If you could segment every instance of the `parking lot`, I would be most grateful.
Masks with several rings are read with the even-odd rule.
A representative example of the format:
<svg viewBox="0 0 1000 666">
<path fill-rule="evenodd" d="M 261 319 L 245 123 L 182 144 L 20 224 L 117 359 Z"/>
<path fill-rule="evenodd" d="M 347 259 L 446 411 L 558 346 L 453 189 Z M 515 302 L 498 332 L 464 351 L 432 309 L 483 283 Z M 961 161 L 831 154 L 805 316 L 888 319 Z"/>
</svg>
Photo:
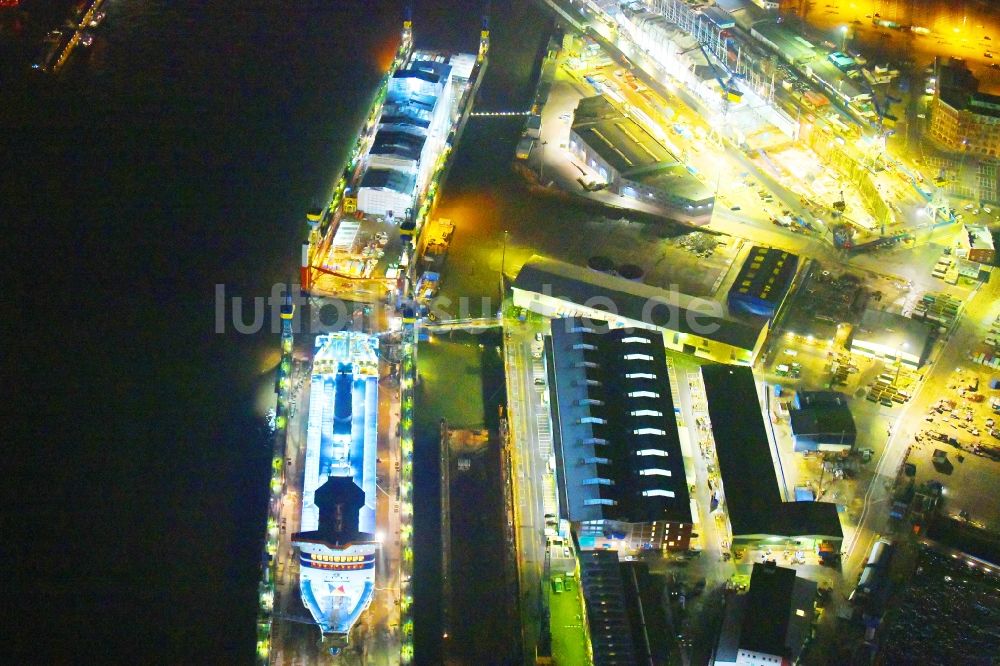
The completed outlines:
<svg viewBox="0 0 1000 666">
<path fill-rule="evenodd" d="M 926 441 L 913 445 L 906 461 L 916 466 L 916 483 L 938 481 L 943 487 L 941 512 L 951 516 L 964 519 L 978 527 L 995 531 L 1000 525 L 1000 504 L 995 501 L 996 478 L 1000 470 L 1000 462 L 987 458 L 962 452 L 945 444 Z M 946 463 L 936 465 L 932 459 L 936 450 L 942 450 L 946 455 Z"/>
<path fill-rule="evenodd" d="M 941 435 L 956 443 L 956 448 L 975 453 L 978 448 L 995 446 L 1000 450 L 1000 428 L 996 427 L 1000 419 L 1000 391 L 989 389 L 987 374 L 957 367 L 949 379 L 948 389 L 924 416 L 928 430 L 930 439 L 941 439 Z"/>
<path fill-rule="evenodd" d="M 880 458 L 905 404 L 916 389 L 921 375 L 895 363 L 852 353 L 844 348 L 848 327 L 829 324 L 829 339 L 788 331 L 776 337 L 761 372 L 772 397 L 770 415 L 785 477 L 786 492 L 790 497 L 796 489 L 810 489 L 817 500 L 832 501 L 846 507 L 842 517 L 846 531 L 853 529 L 862 507 L 863 497 L 875 473 L 873 462 Z M 801 390 L 834 390 L 844 394 L 855 423 L 857 440 L 852 454 L 794 452 L 788 412 L 795 393 Z M 852 293 L 863 284 L 860 278 L 843 283 L 829 274 L 821 280 L 823 288 L 836 294 L 839 284 Z M 900 285 L 891 284 L 887 287 L 877 283 L 893 300 L 906 294 Z"/>
</svg>

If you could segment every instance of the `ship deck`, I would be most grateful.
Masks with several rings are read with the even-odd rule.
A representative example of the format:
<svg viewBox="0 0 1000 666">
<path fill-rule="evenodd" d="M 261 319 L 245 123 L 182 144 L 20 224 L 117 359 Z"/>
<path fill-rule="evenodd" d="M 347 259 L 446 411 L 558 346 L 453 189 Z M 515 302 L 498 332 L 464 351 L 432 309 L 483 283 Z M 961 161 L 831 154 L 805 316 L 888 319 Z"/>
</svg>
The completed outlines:
<svg viewBox="0 0 1000 666">
<path fill-rule="evenodd" d="M 400 236 L 400 224 L 404 218 L 389 219 L 376 215 L 358 215 L 344 211 L 342 201 L 333 221 L 325 236 L 313 253 L 310 293 L 352 301 L 369 301 L 382 297 L 395 286 L 400 268 L 406 268 L 408 242 Z M 415 50 L 408 61 L 436 59 L 450 62 L 458 79 L 465 81 L 453 97 L 452 121 L 449 135 L 459 128 L 473 101 L 473 95 L 467 95 L 468 91 L 475 86 L 476 55 L 441 51 Z M 415 197 L 413 211 L 421 211 L 427 200 L 437 191 L 440 175 L 446 172 L 446 164 L 440 164 L 434 172 L 425 189 Z M 355 192 L 363 175 L 363 169 L 358 169 L 350 186 Z M 417 241 L 424 225 L 420 224 L 415 231 Z M 365 147 L 363 160 L 367 159 L 370 144 Z M 445 142 L 442 151 L 450 148 L 450 142 Z M 442 153 L 438 152 L 433 158 L 436 162 Z"/>
</svg>

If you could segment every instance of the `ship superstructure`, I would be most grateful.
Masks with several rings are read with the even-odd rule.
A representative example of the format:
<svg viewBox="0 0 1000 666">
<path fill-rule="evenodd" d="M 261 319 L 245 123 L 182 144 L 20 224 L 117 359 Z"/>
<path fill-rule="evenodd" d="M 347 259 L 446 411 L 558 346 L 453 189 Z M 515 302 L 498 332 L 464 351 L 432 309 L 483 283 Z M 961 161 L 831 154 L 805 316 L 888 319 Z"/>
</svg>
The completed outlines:
<svg viewBox="0 0 1000 666">
<path fill-rule="evenodd" d="M 303 286 L 313 291 L 317 279 L 324 283 L 316 292 L 344 296 L 344 279 L 355 281 L 348 289 L 359 289 L 359 281 L 373 280 L 382 284 L 372 294 L 394 283 L 401 267 L 407 264 L 405 240 L 414 236 L 421 213 L 433 199 L 456 136 L 456 130 L 468 114 L 484 65 L 474 54 L 412 49 L 386 82 L 384 98 L 371 114 L 371 129 L 360 141 L 357 168 L 343 195 L 343 211 L 330 211 L 334 219 L 326 235 L 303 253 L 302 266 L 315 268 L 315 275 L 303 270 Z M 324 212 L 316 214 L 316 224 L 322 221 Z"/>
<path fill-rule="evenodd" d="M 425 188 L 438 156 L 454 121 L 456 89 L 467 84 L 474 60 L 468 54 L 448 55 L 426 51 L 415 51 L 405 67 L 395 72 L 390 80 L 380 122 L 366 160 L 366 170 L 357 195 L 357 208 L 366 214 L 401 218 L 413 205 L 414 196 Z"/>
<path fill-rule="evenodd" d="M 378 337 L 354 332 L 337 332 L 318 336 L 316 340 L 308 421 L 302 497 L 301 531 L 292 536 L 292 544 L 299 548 L 301 598 L 323 634 L 324 643 L 335 652 L 346 645 L 352 628 L 371 602 L 374 590 L 376 561 L 378 548 L 376 521 L 376 461 L 378 402 Z"/>
</svg>

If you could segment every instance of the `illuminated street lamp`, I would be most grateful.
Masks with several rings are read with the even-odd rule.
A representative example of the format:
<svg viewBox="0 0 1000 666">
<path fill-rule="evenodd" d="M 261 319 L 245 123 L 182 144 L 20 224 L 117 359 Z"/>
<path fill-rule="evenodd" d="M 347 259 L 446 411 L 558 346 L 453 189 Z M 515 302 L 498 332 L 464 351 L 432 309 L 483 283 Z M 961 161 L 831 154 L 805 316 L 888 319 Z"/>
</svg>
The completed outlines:
<svg viewBox="0 0 1000 666">
<path fill-rule="evenodd" d="M 896 356 L 896 361 L 897 365 L 895 377 L 894 381 L 894 385 L 898 385 L 899 376 L 902 365 L 902 354 L 903 350 L 907 348 L 908 344 L 904 341 L 897 347 Z"/>
<path fill-rule="evenodd" d="M 540 155 L 539 178 L 543 187 L 545 185 L 544 180 L 544 163 L 545 147 L 548 142 L 544 140 L 540 140 Z"/>
<path fill-rule="evenodd" d="M 504 276 L 505 260 L 507 240 L 509 232 L 505 229 L 503 232 L 503 240 L 500 273 L 500 293 L 501 311 L 502 309 L 502 304 L 504 296 Z"/>
<path fill-rule="evenodd" d="M 964 164 L 968 149 L 969 142 L 966 136 L 962 138 L 961 145 L 961 156 L 959 163 L 958 169 L 956 175 L 956 181 L 961 182 L 962 178 L 962 172 L 964 168 Z"/>
<path fill-rule="evenodd" d="M 842 45 L 841 52 L 846 52 L 846 43 L 847 35 L 849 30 L 848 26 L 844 25 L 846 26 L 841 26 L 840 30 L 842 35 Z"/>
</svg>

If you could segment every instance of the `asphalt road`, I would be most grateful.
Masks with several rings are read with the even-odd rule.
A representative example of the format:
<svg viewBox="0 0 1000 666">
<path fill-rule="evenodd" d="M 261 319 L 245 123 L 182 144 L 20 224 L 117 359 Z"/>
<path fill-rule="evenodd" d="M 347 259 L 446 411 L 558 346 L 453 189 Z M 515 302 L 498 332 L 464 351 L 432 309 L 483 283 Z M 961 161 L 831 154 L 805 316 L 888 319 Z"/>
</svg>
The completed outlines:
<svg viewBox="0 0 1000 666">
<path fill-rule="evenodd" d="M 940 397 L 945 394 L 954 369 L 959 366 L 973 367 L 965 359 L 966 352 L 971 349 L 982 322 L 992 313 L 995 317 L 996 305 L 1000 298 L 1000 281 L 995 280 L 980 288 L 966 305 L 954 331 L 949 333 L 949 337 L 918 391 L 899 413 L 884 452 L 877 462 L 877 474 L 870 487 L 865 499 L 865 507 L 855 539 L 845 545 L 846 555 L 843 562 L 845 585 L 853 584 L 854 578 L 849 574 L 859 572 L 861 560 L 866 557 L 875 539 L 887 529 L 888 507 L 891 503 L 892 486 L 898 471 L 916 434 L 926 426 L 923 416 Z"/>
<path fill-rule="evenodd" d="M 539 325 L 505 322 L 505 352 L 508 394 L 508 413 L 510 418 L 512 443 L 512 475 L 514 491 L 516 543 L 521 597 L 520 602 L 525 655 L 533 655 L 541 628 L 542 591 L 545 556 L 545 486 L 544 479 L 546 459 L 541 450 L 545 443 L 539 432 L 539 423 L 548 423 L 547 408 L 541 401 L 541 391 L 537 390 L 534 381 L 542 361 L 532 358 L 534 335 L 542 330 Z M 551 435 L 549 435 L 546 449 L 551 450 Z"/>
</svg>

